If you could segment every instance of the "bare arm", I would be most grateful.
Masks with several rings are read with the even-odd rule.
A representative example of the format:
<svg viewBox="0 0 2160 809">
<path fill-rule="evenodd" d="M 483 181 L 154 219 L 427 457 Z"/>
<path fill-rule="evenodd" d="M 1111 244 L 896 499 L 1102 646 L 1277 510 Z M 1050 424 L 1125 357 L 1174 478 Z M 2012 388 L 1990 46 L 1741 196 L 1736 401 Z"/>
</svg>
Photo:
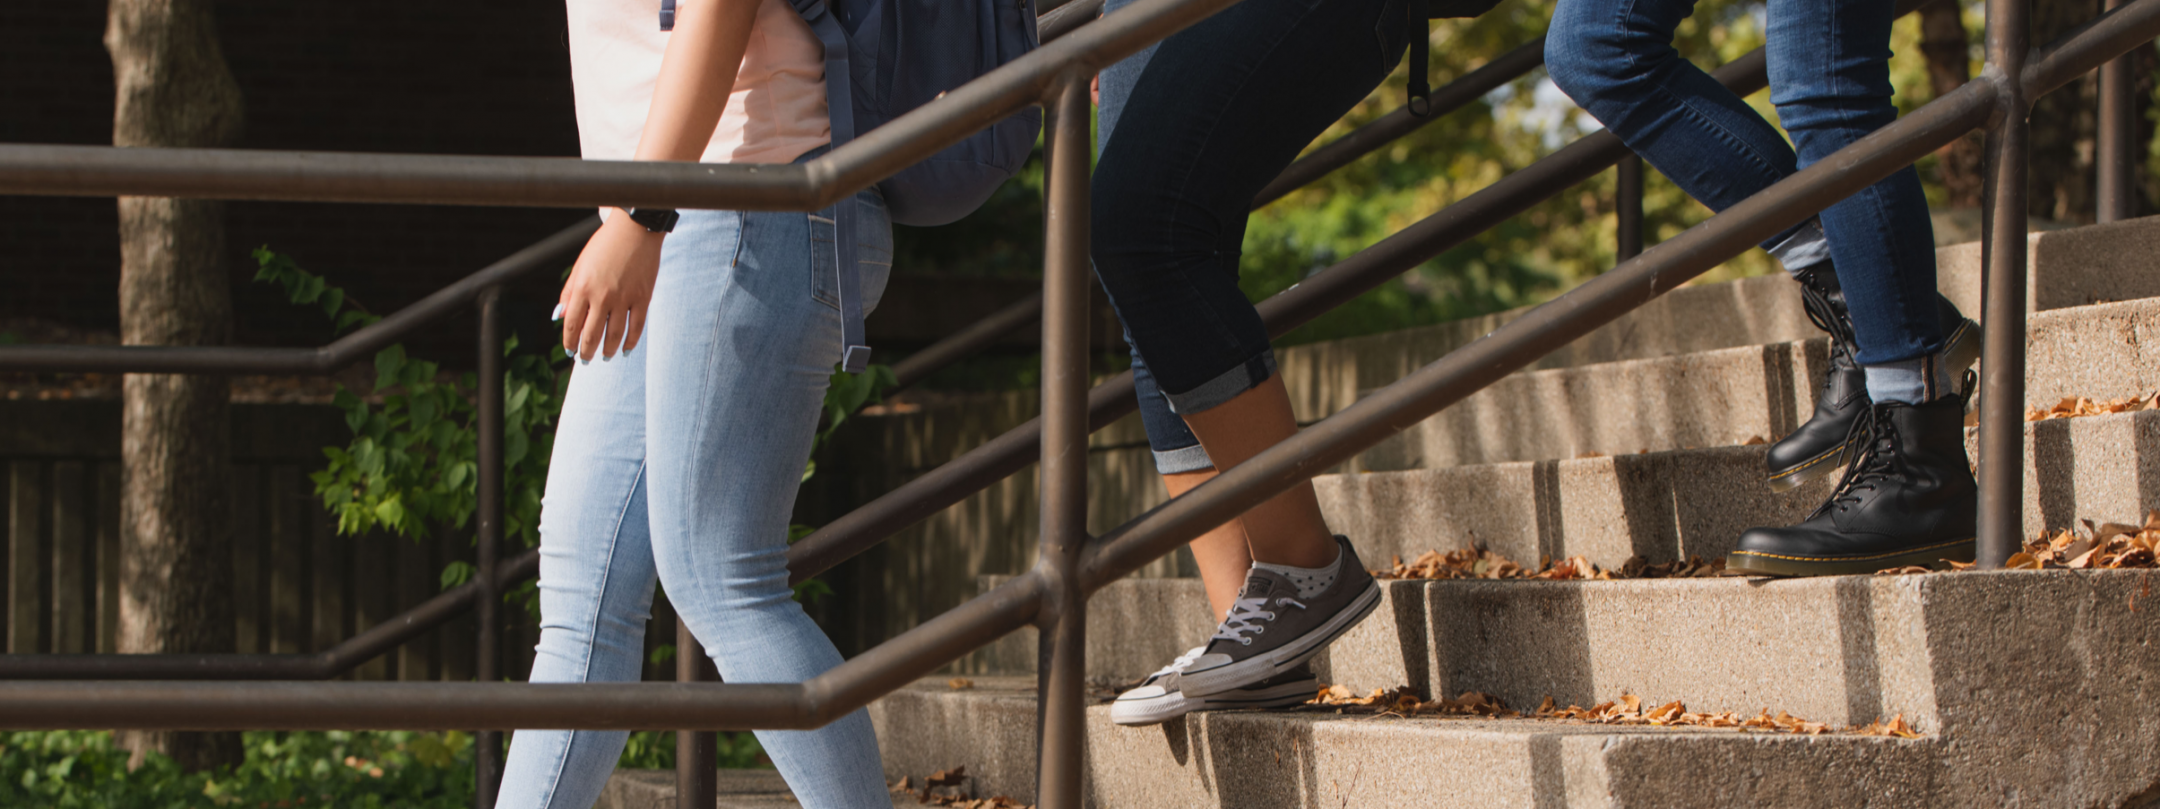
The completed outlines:
<svg viewBox="0 0 2160 809">
<path fill-rule="evenodd" d="M 746 50 L 760 0 L 693 0 L 678 9 L 635 160 L 696 161 L 702 156 L 724 110 Z M 617 209 L 583 249 L 561 294 L 565 350 L 588 361 L 596 353 L 612 358 L 618 347 L 629 351 L 639 340 L 655 282 L 664 234 L 650 233 Z"/>
</svg>

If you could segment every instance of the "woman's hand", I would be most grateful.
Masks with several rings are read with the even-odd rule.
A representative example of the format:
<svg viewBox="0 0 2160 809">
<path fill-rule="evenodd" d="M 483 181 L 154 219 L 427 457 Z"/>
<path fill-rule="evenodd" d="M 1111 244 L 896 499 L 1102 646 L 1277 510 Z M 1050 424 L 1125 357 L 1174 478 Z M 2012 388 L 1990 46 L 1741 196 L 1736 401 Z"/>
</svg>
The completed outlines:
<svg viewBox="0 0 2160 809">
<path fill-rule="evenodd" d="M 679 6 L 636 154 L 636 160 L 698 161 L 708 145 L 735 83 L 760 4 L 759 0 L 699 0 Z M 563 310 L 565 350 L 588 362 L 596 352 L 610 359 L 618 347 L 627 353 L 639 342 L 655 283 L 664 234 L 649 232 L 616 208 L 580 254 L 559 300 Z"/>
<path fill-rule="evenodd" d="M 596 353 L 611 359 L 619 348 L 626 353 L 638 343 L 653 293 L 664 234 L 649 232 L 620 209 L 614 209 L 580 254 L 560 296 L 563 313 L 563 345 L 566 351 L 588 362 Z"/>
</svg>

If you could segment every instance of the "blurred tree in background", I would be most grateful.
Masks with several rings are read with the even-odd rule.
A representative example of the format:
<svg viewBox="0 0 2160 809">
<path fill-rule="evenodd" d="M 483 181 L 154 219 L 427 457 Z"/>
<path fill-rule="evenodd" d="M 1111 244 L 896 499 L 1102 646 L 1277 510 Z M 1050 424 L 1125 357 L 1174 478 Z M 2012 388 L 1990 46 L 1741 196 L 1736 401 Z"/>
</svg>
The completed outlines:
<svg viewBox="0 0 2160 809">
<path fill-rule="evenodd" d="M 1599 128 L 1537 71 L 1254 214 L 1244 244 L 1243 287 L 1254 301 L 1272 295 Z M 1608 170 L 1285 337 L 1279 344 L 1297 344 L 1448 321 L 1542 302 L 1613 266 L 1616 251 L 1615 176 Z M 1039 274 L 1041 176 L 1038 162 L 973 217 L 942 229 L 899 229 L 897 272 L 1030 277 Z M 1900 19 L 1894 30 L 1892 72 L 1897 104 L 1906 113 L 1955 88 L 1978 72 L 1983 21 L 1978 0 L 1952 0 Z M 2042 101 L 2034 117 L 2033 216 L 2079 224 L 2092 221 L 2092 80 L 2089 76 Z M 1439 87 L 1544 32 L 1555 0 L 1510 0 L 1476 20 L 1434 20 L 1432 83 Z M 1918 166 L 1938 217 L 1939 244 L 1976 238 L 1979 193 L 1980 137 L 1977 133 L 1922 160 Z M 1675 46 L 1685 57 L 1710 69 L 1763 45 L 1762 3 L 1751 0 L 1704 0 L 1678 31 Z M 1669 239 L 1712 215 L 1652 169 L 1645 190 L 1646 245 Z M 2099 0 L 2042 0 L 2035 5 L 2033 41 L 2047 43 L 2099 12 Z M 1315 143 L 1323 144 L 1404 104 L 1407 65 Z M 976 375 L 949 374 L 942 380 L 1000 378 L 1013 388 L 1032 383 L 1028 358 L 980 359 Z M 1775 272 L 1775 263 L 1756 249 L 1701 277 L 1699 284 Z M 2141 99 L 2150 110 L 2155 60 L 2150 47 L 2138 51 Z M 1765 90 L 1747 99 L 1768 121 L 1778 121 Z M 2151 160 L 2148 177 L 2160 176 L 2160 143 Z M 2160 194 L 2160 185 L 2148 180 L 2147 198 Z"/>
</svg>

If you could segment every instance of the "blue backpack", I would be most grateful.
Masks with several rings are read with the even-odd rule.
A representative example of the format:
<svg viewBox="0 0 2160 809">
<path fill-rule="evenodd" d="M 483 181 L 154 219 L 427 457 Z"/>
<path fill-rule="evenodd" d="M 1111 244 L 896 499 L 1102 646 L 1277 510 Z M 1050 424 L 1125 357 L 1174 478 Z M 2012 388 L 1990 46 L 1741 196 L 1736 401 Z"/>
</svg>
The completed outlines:
<svg viewBox="0 0 2160 809">
<path fill-rule="evenodd" d="M 832 142 L 836 147 L 1034 49 L 1038 43 L 1033 0 L 789 0 L 824 44 Z M 1041 110 L 1030 107 L 878 183 L 895 224 L 932 226 L 950 223 L 974 211 L 1026 163 L 1041 127 Z M 867 367 L 869 352 L 863 334 L 857 246 L 853 237 L 856 205 L 852 197 L 837 204 L 835 213 L 844 349 L 842 367 L 853 374 Z M 672 29 L 675 0 L 662 0 L 661 29 Z"/>
</svg>

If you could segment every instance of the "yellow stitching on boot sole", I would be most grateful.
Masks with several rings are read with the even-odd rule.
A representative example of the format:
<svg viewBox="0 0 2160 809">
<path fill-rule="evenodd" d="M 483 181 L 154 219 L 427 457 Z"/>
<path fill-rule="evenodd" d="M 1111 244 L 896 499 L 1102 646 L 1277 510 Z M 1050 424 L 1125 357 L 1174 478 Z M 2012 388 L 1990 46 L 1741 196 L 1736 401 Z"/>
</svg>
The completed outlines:
<svg viewBox="0 0 2160 809">
<path fill-rule="evenodd" d="M 1975 541 L 1971 538 L 1913 549 L 1863 557 L 1814 557 L 1792 556 L 1740 550 L 1732 552 L 1733 557 L 1743 555 L 1792 561 L 1809 562 L 1848 562 L 1869 561 L 1929 551 Z"/>
<path fill-rule="evenodd" d="M 1842 455 L 1851 442 L 1844 442 L 1836 447 L 1830 449 L 1810 460 L 1783 472 L 1770 475 L 1765 478 L 1766 481 L 1774 481 L 1794 475 L 1827 460 L 1834 455 Z"/>
</svg>

